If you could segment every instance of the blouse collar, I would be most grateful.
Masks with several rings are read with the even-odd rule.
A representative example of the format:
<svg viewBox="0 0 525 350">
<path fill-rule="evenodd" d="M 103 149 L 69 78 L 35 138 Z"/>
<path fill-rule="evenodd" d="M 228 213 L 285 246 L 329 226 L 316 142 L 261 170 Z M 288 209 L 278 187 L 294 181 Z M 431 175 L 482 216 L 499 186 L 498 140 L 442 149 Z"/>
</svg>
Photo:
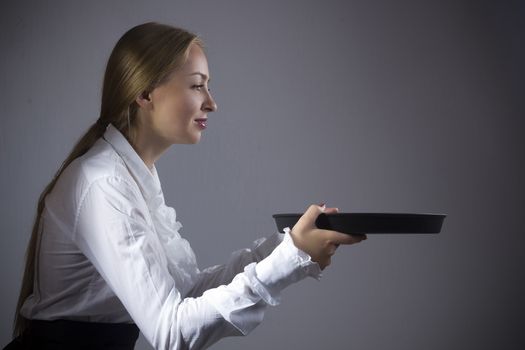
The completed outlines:
<svg viewBox="0 0 525 350">
<path fill-rule="evenodd" d="M 155 164 L 150 170 L 148 167 L 121 132 L 110 123 L 107 127 L 103 137 L 115 150 L 123 160 L 126 166 L 138 185 L 149 207 L 150 206 L 158 207 L 164 201 L 160 182 Z"/>
</svg>

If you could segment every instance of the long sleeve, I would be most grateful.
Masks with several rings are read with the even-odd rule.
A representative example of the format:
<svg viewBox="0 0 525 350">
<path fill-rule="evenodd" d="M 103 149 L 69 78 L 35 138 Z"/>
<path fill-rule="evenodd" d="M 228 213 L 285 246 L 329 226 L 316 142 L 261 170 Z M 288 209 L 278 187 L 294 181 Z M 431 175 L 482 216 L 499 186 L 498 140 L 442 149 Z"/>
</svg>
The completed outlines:
<svg viewBox="0 0 525 350">
<path fill-rule="evenodd" d="M 265 258 L 282 242 L 285 235 L 277 232 L 265 237 L 258 239 L 254 241 L 251 248 L 240 249 L 232 253 L 226 263 L 209 267 L 204 269 L 200 272 L 194 285 L 187 296 L 200 296 L 205 290 L 216 287 L 220 285 L 230 283 L 234 276 L 243 271 L 245 266 L 253 262 L 258 262 Z"/>
<path fill-rule="evenodd" d="M 279 293 L 284 287 L 309 275 L 316 278 L 320 276 L 319 266 L 300 253 L 286 234 L 281 243 L 264 259 L 246 265 L 243 272 L 236 274 L 230 283 L 206 290 L 201 297 L 183 297 L 180 292 L 183 286 L 178 286 L 168 271 L 166 258 L 154 231 L 147 207 L 138 188 L 121 177 L 109 176 L 94 181 L 81 200 L 77 215 L 72 238 L 79 248 L 92 263 L 121 302 L 146 338 L 157 349 L 204 349 L 225 336 L 247 334 L 261 322 L 267 305 L 276 305 L 279 301 Z"/>
</svg>

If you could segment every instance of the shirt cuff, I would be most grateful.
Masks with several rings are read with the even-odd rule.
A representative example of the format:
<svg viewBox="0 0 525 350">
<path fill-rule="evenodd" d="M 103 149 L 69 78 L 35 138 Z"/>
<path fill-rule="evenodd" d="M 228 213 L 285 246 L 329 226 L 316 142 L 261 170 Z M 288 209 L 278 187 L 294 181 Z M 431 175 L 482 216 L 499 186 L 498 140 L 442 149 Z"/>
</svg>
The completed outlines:
<svg viewBox="0 0 525 350">
<path fill-rule="evenodd" d="M 290 235 L 290 230 L 287 226 L 284 230 L 285 233 L 282 241 L 273 251 L 269 256 L 257 263 L 252 263 L 246 266 L 244 271 L 250 281 L 255 292 L 260 295 L 263 300 L 270 305 L 274 306 L 280 304 L 281 300 L 281 291 L 289 285 L 298 282 L 309 275 L 319 281 L 322 276 L 321 270 L 318 263 L 311 260 L 311 257 L 305 252 L 296 247 Z"/>
</svg>

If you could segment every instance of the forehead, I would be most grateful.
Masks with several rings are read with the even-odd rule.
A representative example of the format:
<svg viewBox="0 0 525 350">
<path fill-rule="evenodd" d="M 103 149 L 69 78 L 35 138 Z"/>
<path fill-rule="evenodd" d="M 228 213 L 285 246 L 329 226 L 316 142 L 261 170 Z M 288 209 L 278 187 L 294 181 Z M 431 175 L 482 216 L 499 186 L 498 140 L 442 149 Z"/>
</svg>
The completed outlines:
<svg viewBox="0 0 525 350">
<path fill-rule="evenodd" d="M 202 73 L 209 76 L 207 59 L 203 50 L 196 44 L 191 44 L 188 57 L 185 63 L 181 66 L 181 70 L 184 74 L 188 74 L 198 72 Z M 200 75 L 195 75 L 196 77 L 200 77 Z"/>
<path fill-rule="evenodd" d="M 209 77 L 210 75 L 208 70 L 207 59 L 202 49 L 197 44 L 192 44 L 189 50 L 187 60 L 178 68 L 171 72 L 165 80 L 158 85 L 178 85 L 189 79 L 192 81 L 199 79 L 200 80 L 206 80 L 208 77 L 208 82 L 210 81 Z M 205 77 L 199 74 L 193 74 L 195 73 L 201 73 L 207 76 Z"/>
</svg>

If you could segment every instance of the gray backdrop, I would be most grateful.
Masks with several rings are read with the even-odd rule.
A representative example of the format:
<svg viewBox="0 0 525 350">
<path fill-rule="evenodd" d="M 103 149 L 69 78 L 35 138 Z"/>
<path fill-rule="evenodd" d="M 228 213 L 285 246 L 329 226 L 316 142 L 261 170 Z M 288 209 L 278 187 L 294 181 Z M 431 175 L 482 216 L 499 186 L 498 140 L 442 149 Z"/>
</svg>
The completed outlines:
<svg viewBox="0 0 525 350">
<path fill-rule="evenodd" d="M 524 15 L 519 1 L 209 1 L 117 1 L 81 2 L 63 1 L 5 2 L 0 13 L 1 75 L 0 173 L 1 217 L 1 300 L 0 343 L 7 343 L 23 267 L 23 260 L 38 197 L 76 141 L 98 117 L 103 73 L 111 50 L 119 37 L 132 26 L 151 20 L 181 26 L 202 35 L 207 42 L 212 91 L 219 107 L 198 145 L 174 145 L 157 163 L 167 203 L 174 207 L 202 267 L 224 262 L 232 251 L 249 246 L 254 239 L 276 232 L 271 214 L 282 212 L 303 212 L 309 204 L 324 201 L 344 212 L 428 212 L 448 214 L 441 235 L 370 235 L 367 241 L 355 246 L 341 247 L 319 282 L 309 278 L 284 290 L 282 305 L 268 308 L 264 322 L 246 337 L 224 338 L 214 349 L 343 349 L 524 349 L 525 342 L 522 334 L 525 287 L 523 268 L 524 158 L 523 148 Z M 136 349 L 150 349 L 142 336 Z"/>
</svg>

